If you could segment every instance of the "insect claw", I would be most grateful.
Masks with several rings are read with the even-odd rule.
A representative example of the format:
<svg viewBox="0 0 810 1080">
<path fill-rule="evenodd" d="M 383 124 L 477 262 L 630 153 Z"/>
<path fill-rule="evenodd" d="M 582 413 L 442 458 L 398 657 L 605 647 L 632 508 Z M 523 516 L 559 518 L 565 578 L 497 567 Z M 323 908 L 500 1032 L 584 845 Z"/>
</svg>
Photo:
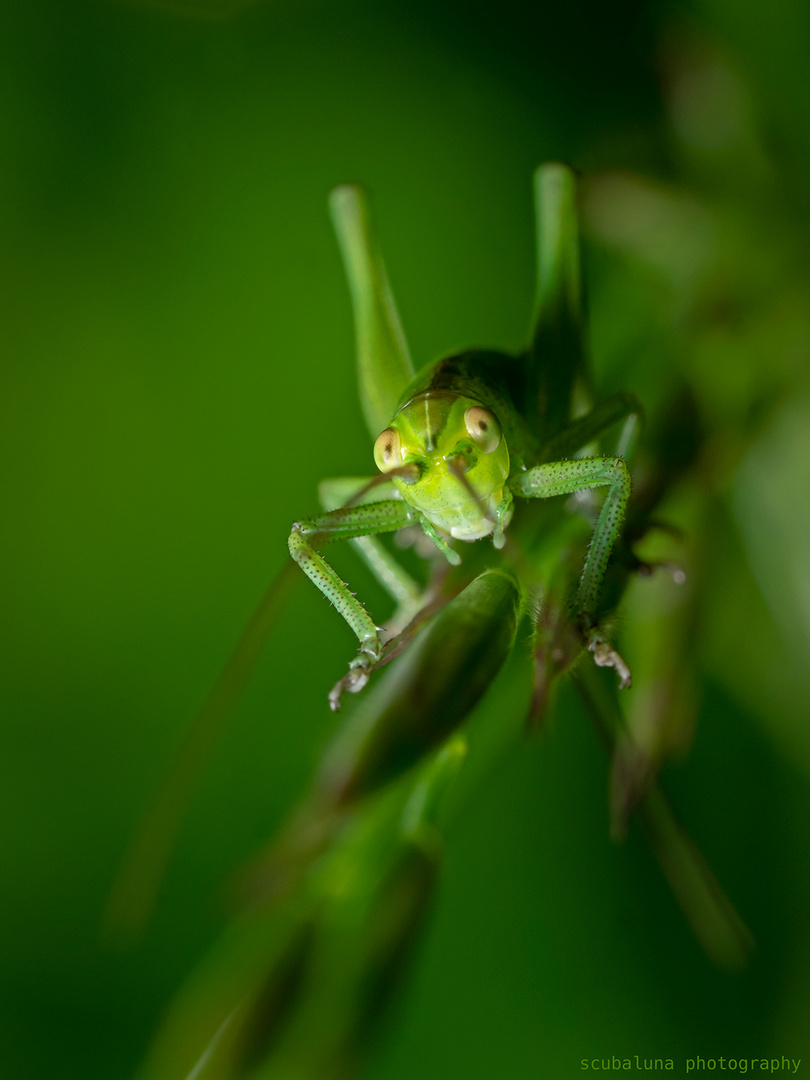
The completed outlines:
<svg viewBox="0 0 810 1080">
<path fill-rule="evenodd" d="M 333 711 L 339 711 L 341 704 L 341 698 L 344 691 L 353 692 L 359 691 L 365 684 L 367 680 L 367 676 L 361 681 L 357 680 L 355 672 L 350 669 L 350 672 L 336 683 L 330 691 L 328 697 L 330 708 Z"/>
<path fill-rule="evenodd" d="M 594 655 L 594 661 L 598 667 L 613 667 L 620 678 L 620 688 L 632 688 L 632 675 L 628 666 L 621 656 L 602 638 L 594 636 L 589 640 L 588 648 Z"/>
<path fill-rule="evenodd" d="M 356 667 L 350 669 L 346 676 L 337 682 L 328 695 L 330 708 L 333 712 L 339 710 L 343 692 L 357 693 L 363 689 L 368 681 L 369 671 L 363 668 Z"/>
<path fill-rule="evenodd" d="M 350 664 L 349 669 L 345 676 L 336 683 L 328 695 L 329 704 L 332 711 L 337 711 L 340 707 L 341 697 L 344 692 L 357 693 L 363 689 L 367 683 L 371 672 L 380 658 L 382 650 L 380 640 L 376 638 L 366 642 L 361 651 Z"/>
</svg>

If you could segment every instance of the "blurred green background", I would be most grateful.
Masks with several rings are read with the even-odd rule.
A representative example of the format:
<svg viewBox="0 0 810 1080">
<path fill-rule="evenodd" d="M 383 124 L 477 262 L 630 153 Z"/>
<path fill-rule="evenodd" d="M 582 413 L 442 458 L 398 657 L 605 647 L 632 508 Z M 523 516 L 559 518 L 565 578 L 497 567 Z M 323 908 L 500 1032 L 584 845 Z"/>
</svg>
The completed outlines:
<svg viewBox="0 0 810 1080">
<path fill-rule="evenodd" d="M 266 0 L 250 4 L 8 0 L 0 8 L 0 166 L 2 557 L 0 1076 L 129 1078 L 172 994 L 224 924 L 221 883 L 268 836 L 304 785 L 334 725 L 325 697 L 353 650 L 351 634 L 311 587 L 299 589 L 194 803 L 145 941 L 127 952 L 100 946 L 100 911 L 127 840 L 176 743 L 285 552 L 290 522 L 313 511 L 319 478 L 371 471 L 371 452 L 355 396 L 350 305 L 325 206 L 330 187 L 356 179 L 371 187 L 388 268 L 417 365 L 464 345 L 521 346 L 534 291 L 530 172 L 543 159 L 566 159 L 583 173 L 594 365 L 603 388 L 635 390 L 652 412 L 680 379 L 692 387 L 708 437 L 712 513 L 696 648 L 702 703 L 692 756 L 665 772 L 664 788 L 758 941 L 749 970 L 731 977 L 714 971 L 693 940 L 640 834 L 618 848 L 608 841 L 606 760 L 592 729 L 568 694 L 545 738 L 514 749 L 452 836 L 435 914 L 372 1074 L 376 1078 L 574 1077 L 582 1057 L 673 1057 L 680 1076 L 687 1056 L 790 1056 L 810 1069 L 810 664 L 810 301 L 810 8 L 801 0 L 725 0 L 464 4 L 457 0 Z M 347 555 L 336 561 L 374 606 L 375 588 Z"/>
</svg>

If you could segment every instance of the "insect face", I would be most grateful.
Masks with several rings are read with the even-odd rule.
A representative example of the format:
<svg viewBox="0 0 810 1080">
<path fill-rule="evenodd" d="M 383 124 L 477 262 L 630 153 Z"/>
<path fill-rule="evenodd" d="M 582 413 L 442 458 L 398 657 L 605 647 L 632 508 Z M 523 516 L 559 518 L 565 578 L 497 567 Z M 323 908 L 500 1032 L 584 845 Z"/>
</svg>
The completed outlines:
<svg viewBox="0 0 810 1080">
<path fill-rule="evenodd" d="M 498 420 L 494 414 L 476 402 L 453 393 L 433 391 L 419 395 L 403 406 L 390 425 L 377 439 L 374 450 L 376 464 L 383 473 L 406 464 L 415 464 L 417 471 L 413 478 L 394 477 L 394 482 L 405 500 L 428 518 L 433 525 L 458 539 L 474 540 L 493 532 L 495 510 L 503 498 L 504 484 L 509 474 L 509 454 Z"/>
</svg>

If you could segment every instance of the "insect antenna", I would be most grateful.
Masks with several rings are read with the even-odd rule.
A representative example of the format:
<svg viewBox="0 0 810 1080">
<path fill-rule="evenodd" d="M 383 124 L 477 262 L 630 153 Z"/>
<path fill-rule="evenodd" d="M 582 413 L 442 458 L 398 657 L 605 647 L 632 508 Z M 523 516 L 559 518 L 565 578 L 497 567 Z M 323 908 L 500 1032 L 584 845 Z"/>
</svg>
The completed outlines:
<svg viewBox="0 0 810 1080">
<path fill-rule="evenodd" d="M 362 501 L 367 494 L 382 484 L 389 482 L 397 476 L 407 483 L 414 483 L 419 477 L 419 467 L 413 463 L 409 463 L 376 475 L 342 504 L 345 509 Z"/>
<path fill-rule="evenodd" d="M 476 503 L 482 515 L 494 524 L 495 522 L 495 515 L 487 506 L 484 501 L 474 489 L 466 475 L 468 465 L 467 460 L 463 455 L 459 454 L 455 456 L 447 459 L 448 466 L 453 475 L 461 482 L 471 497 Z"/>
</svg>

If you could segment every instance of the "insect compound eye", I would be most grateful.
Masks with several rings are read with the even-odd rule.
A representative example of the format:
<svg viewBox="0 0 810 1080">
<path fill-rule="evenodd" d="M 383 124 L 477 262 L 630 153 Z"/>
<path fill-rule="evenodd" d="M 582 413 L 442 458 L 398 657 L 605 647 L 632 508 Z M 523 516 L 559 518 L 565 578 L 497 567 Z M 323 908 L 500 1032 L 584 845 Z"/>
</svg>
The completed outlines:
<svg viewBox="0 0 810 1080">
<path fill-rule="evenodd" d="M 399 433 L 393 428 L 388 428 L 377 437 L 374 447 L 374 457 L 376 465 L 381 472 L 385 472 L 399 465 L 401 457 L 400 450 L 400 440 Z"/>
<path fill-rule="evenodd" d="M 464 414 L 465 425 L 468 433 L 475 443 L 484 453 L 489 454 L 495 451 L 501 442 L 501 429 L 497 419 L 491 412 L 480 406 L 471 406 Z"/>
</svg>

